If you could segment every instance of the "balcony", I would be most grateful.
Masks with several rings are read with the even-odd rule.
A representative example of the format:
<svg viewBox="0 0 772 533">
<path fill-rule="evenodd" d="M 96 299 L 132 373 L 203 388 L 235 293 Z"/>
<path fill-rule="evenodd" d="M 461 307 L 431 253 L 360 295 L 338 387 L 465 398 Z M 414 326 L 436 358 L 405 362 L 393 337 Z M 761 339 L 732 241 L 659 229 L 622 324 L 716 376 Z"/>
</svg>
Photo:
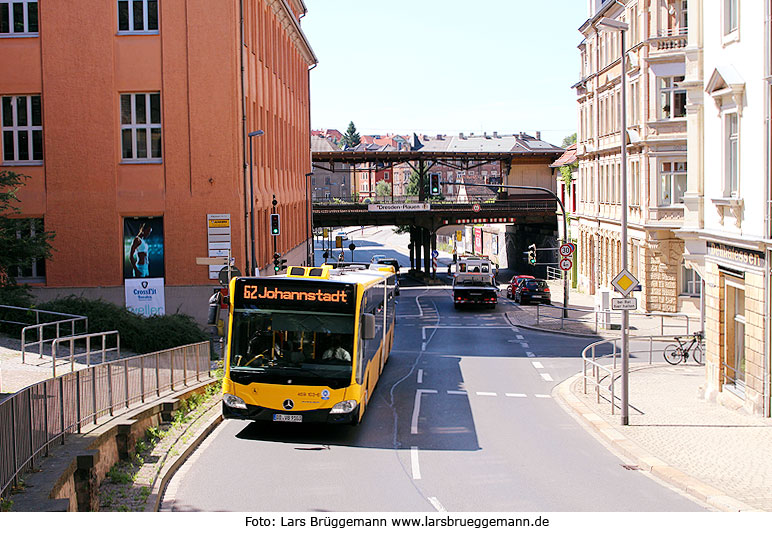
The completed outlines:
<svg viewBox="0 0 772 533">
<path fill-rule="evenodd" d="M 658 35 L 647 40 L 650 47 L 650 55 L 657 56 L 683 52 L 688 43 L 688 28 L 683 28 L 675 28 L 663 30 L 659 30 Z"/>
</svg>

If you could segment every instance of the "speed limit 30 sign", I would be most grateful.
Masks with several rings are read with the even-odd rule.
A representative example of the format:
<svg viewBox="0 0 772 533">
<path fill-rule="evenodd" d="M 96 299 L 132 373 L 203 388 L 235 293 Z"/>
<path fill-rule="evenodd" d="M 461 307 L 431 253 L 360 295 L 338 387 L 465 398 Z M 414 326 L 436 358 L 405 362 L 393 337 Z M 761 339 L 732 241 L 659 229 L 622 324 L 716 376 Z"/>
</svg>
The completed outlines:
<svg viewBox="0 0 772 533">
<path fill-rule="evenodd" d="M 576 247 L 575 244 L 571 243 L 564 243 L 559 247 L 559 251 L 561 255 L 561 256 L 566 257 L 571 256 L 574 252 Z"/>
</svg>

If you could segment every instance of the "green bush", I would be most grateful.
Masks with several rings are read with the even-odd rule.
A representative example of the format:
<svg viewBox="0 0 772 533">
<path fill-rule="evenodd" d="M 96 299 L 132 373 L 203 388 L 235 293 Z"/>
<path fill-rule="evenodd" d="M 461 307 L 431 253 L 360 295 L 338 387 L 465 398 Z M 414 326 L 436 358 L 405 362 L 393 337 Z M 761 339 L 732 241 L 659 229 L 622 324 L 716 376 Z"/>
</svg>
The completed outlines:
<svg viewBox="0 0 772 533">
<path fill-rule="evenodd" d="M 208 336 L 189 315 L 179 314 L 145 317 L 135 314 L 123 307 L 101 300 L 92 300 L 81 297 L 67 296 L 41 304 L 39 308 L 53 311 L 88 316 L 89 333 L 117 330 L 120 334 L 121 347 L 140 353 L 147 353 L 208 340 Z"/>
<path fill-rule="evenodd" d="M 0 286 L 0 305 L 29 308 L 33 303 L 33 298 L 27 285 L 9 285 Z M 34 323 L 34 314 L 32 313 L 9 309 L 0 308 L 0 332 L 8 333 L 14 335 L 18 335 L 23 327 L 23 325 L 7 323 L 3 321 L 20 322 L 27 324 Z"/>
</svg>

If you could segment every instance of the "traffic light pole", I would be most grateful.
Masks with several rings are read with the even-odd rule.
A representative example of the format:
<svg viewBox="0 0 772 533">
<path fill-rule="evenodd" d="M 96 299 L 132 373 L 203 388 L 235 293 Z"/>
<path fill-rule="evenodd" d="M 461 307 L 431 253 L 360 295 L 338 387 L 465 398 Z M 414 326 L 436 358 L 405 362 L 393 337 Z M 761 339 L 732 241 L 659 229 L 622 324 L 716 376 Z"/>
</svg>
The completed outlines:
<svg viewBox="0 0 772 533">
<path fill-rule="evenodd" d="M 536 186 L 512 185 L 498 185 L 499 188 L 510 189 L 532 190 L 536 190 L 548 193 L 550 195 L 556 200 L 562 213 L 563 236 L 564 242 L 568 242 L 567 225 L 567 218 L 565 208 L 563 203 L 555 193 L 549 189 Z M 564 271 L 563 278 L 564 282 L 563 299 L 563 318 L 568 318 L 569 294 L 568 271 Z M 465 185 L 465 182 L 446 181 L 442 181 L 441 184 L 458 185 Z"/>
</svg>

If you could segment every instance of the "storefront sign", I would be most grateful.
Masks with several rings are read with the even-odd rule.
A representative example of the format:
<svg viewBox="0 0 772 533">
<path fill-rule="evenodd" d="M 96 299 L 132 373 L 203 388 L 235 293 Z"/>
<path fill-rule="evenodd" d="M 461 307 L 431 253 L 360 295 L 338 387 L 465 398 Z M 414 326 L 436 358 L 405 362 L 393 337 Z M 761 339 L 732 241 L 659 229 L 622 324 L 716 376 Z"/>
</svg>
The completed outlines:
<svg viewBox="0 0 772 533">
<path fill-rule="evenodd" d="M 707 241 L 707 256 L 718 258 L 735 265 L 744 267 L 761 268 L 765 267 L 765 261 L 763 253 L 758 251 L 743 249 L 738 247 Z"/>
<path fill-rule="evenodd" d="M 125 296 L 127 309 L 136 314 L 144 316 L 159 315 L 165 315 L 164 278 L 144 278 L 142 279 L 125 279 Z"/>
</svg>

